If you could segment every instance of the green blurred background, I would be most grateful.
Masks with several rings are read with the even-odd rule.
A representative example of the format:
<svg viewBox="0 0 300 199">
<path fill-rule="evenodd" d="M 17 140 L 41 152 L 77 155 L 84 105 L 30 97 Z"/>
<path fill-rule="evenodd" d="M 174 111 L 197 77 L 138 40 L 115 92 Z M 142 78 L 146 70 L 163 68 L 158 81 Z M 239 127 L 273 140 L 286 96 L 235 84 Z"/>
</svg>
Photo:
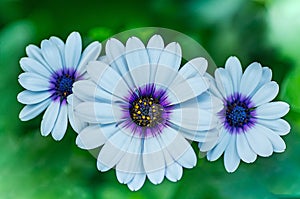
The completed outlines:
<svg viewBox="0 0 300 199">
<path fill-rule="evenodd" d="M 121 2 L 92 0 L 81 1 L 69 0 L 62 1 L 58 0 L 47 1 L 31 0 L 0 0 L 0 166 L 0 199 L 31 199 L 40 198 L 44 199 L 60 198 L 64 199 L 117 198 L 147 199 L 158 198 L 166 199 L 177 198 L 231 199 L 270 198 L 300 198 L 300 94 L 299 90 L 300 82 L 300 0 L 251 0 L 189 0 L 185 1 L 155 0 L 143 3 L 137 0 Z M 16 102 L 16 96 L 22 89 L 17 82 L 17 77 L 21 72 L 18 61 L 25 55 L 25 47 L 31 43 L 39 45 L 42 39 L 55 35 L 65 39 L 69 33 L 75 30 L 80 32 L 85 46 L 92 40 L 102 41 L 115 34 L 125 30 L 147 26 L 155 26 L 173 29 L 188 35 L 200 43 L 208 52 L 218 66 L 224 65 L 226 59 L 232 55 L 238 56 L 245 67 L 255 60 L 273 69 L 273 79 L 281 85 L 279 99 L 289 102 L 292 110 L 286 117 L 292 127 L 290 134 L 284 137 L 287 145 L 286 151 L 281 154 L 275 154 L 269 158 L 260 158 L 253 164 L 242 163 L 236 173 L 228 174 L 224 168 L 222 159 L 212 163 L 203 159 L 199 160 L 196 168 L 189 170 L 185 169 L 182 179 L 175 184 L 166 180 L 158 186 L 153 185 L 147 181 L 139 192 L 130 192 L 126 185 L 118 184 L 114 170 L 104 173 L 97 172 L 95 159 L 86 151 L 78 149 L 75 144 L 76 135 L 70 128 L 62 142 L 56 142 L 50 137 L 41 137 L 39 130 L 41 116 L 28 122 L 22 122 L 17 118 L 22 105 Z"/>
</svg>

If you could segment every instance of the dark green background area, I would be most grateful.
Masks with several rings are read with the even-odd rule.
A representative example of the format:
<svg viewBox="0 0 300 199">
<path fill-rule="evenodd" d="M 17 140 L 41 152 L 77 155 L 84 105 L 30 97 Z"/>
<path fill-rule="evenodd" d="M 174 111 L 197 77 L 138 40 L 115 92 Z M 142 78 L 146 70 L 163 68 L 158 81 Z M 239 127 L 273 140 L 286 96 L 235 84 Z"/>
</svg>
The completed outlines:
<svg viewBox="0 0 300 199">
<path fill-rule="evenodd" d="M 155 0 L 142 3 L 138 0 L 117 2 L 111 1 L 88 0 L 84 1 L 58 0 L 47 1 L 29 0 L 0 0 L 0 150 L 0 199 L 31 199 L 40 198 L 44 199 L 60 198 L 65 199 L 116 198 L 148 199 L 157 198 L 167 199 L 176 198 L 232 199 L 273 198 L 300 198 L 300 117 L 300 91 L 300 4 L 298 0 L 275 1 L 269 0 L 197 0 L 180 1 L 162 0 Z M 218 66 L 223 66 L 227 58 L 232 55 L 238 56 L 244 67 L 255 60 L 273 69 L 273 79 L 280 84 L 280 94 L 278 99 L 289 102 L 292 110 L 286 117 L 292 127 L 290 134 L 284 137 L 287 147 L 283 154 L 275 154 L 269 158 L 260 158 L 253 164 L 242 163 L 236 172 L 229 174 L 224 170 L 222 158 L 214 163 L 200 158 L 196 167 L 190 170 L 185 169 L 182 179 L 175 184 L 166 180 L 160 185 L 153 185 L 148 180 L 139 192 L 130 192 L 126 186 L 118 183 L 114 170 L 101 174 L 96 168 L 96 160 L 87 152 L 76 147 L 75 142 L 76 135 L 70 127 L 62 142 L 56 142 L 50 137 L 41 137 L 39 130 L 41 116 L 27 122 L 20 122 L 18 115 L 22 107 L 16 100 L 16 96 L 22 89 L 17 82 L 17 78 L 20 73 L 19 59 L 25 55 L 25 48 L 29 43 L 39 45 L 41 41 L 53 35 L 58 36 L 65 40 L 70 32 L 79 31 L 83 38 L 84 47 L 93 40 L 102 41 L 113 35 L 125 30 L 148 26 L 154 26 L 173 29 L 192 37 L 204 47 Z"/>
</svg>

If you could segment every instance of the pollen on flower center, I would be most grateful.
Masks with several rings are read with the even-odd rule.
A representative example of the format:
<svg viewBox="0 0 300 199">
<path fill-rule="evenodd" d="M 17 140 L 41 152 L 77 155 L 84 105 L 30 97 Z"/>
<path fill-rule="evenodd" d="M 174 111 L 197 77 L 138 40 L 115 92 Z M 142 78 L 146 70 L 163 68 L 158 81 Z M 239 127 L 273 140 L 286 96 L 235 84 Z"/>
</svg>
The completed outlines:
<svg viewBox="0 0 300 199">
<path fill-rule="evenodd" d="M 159 100 L 152 97 L 141 97 L 133 102 L 131 107 L 130 110 L 130 115 L 133 122 L 142 127 L 151 127 L 155 126 L 162 121 L 162 114 L 164 110 L 163 107 L 159 104 Z"/>
<path fill-rule="evenodd" d="M 51 86 L 50 90 L 53 94 L 52 93 L 52 97 L 54 100 L 59 99 L 62 101 L 66 101 L 66 99 L 71 93 L 72 95 L 72 88 L 73 84 L 75 81 L 77 76 L 75 71 L 73 70 L 68 69 L 64 69 L 62 70 L 57 72 L 52 75 L 51 82 L 50 80 Z"/>
</svg>

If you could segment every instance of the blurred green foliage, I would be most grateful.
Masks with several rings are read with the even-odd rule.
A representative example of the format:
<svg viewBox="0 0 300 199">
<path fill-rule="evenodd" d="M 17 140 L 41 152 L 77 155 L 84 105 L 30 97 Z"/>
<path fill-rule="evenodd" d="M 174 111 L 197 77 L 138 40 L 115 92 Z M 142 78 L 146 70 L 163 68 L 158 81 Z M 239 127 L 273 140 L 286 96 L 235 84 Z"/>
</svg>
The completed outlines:
<svg viewBox="0 0 300 199">
<path fill-rule="evenodd" d="M 229 199 L 242 198 L 300 198 L 300 120 L 299 116 L 300 108 L 300 55 L 300 5 L 298 0 L 275 1 L 269 0 L 189 0 L 185 1 L 155 0 L 142 3 L 138 0 L 128 1 L 106 1 L 90 0 L 84 1 L 64 0 L 41 1 L 35 0 L 0 0 L 0 92 L 1 96 L 0 115 L 0 198 L 9 199 L 60 198 L 65 199 L 84 198 L 121 198 L 144 199 L 160 198 L 164 199 L 179 198 Z M 155 26 L 173 29 L 188 35 L 200 43 L 208 52 L 218 66 L 223 66 L 228 56 L 235 55 L 239 57 L 245 67 L 255 60 L 273 69 L 273 77 L 281 86 L 280 99 L 290 103 L 292 109 L 286 118 L 292 126 L 292 132 L 284 137 L 288 149 L 282 154 L 275 154 L 269 158 L 260 158 L 253 164 L 242 163 L 237 171 L 232 174 L 226 173 L 221 159 L 213 163 L 200 158 L 196 168 L 184 171 L 183 178 L 175 184 L 165 180 L 161 185 L 155 186 L 147 181 L 139 192 L 130 192 L 126 186 L 118 183 L 113 170 L 103 173 L 97 172 L 95 159 L 87 152 L 77 148 L 75 144 L 76 135 L 70 128 L 65 138 L 59 143 L 48 137 L 41 137 L 39 130 L 41 116 L 28 122 L 19 122 L 18 115 L 22 107 L 16 100 L 16 96 L 22 89 L 17 82 L 17 78 L 21 71 L 18 60 L 25 55 L 25 47 L 31 43 L 38 45 L 42 39 L 55 35 L 65 39 L 69 33 L 75 30 L 81 33 L 85 45 L 93 40 L 102 41 L 115 34 L 125 30 L 144 26 Z"/>
</svg>

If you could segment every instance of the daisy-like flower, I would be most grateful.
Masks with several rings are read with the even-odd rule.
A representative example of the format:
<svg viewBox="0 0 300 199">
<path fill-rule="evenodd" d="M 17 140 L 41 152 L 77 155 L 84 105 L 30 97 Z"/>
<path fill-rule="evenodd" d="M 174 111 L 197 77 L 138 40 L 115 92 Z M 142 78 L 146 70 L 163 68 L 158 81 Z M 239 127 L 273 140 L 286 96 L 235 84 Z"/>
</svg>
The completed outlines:
<svg viewBox="0 0 300 199">
<path fill-rule="evenodd" d="M 92 42 L 82 53 L 82 43 L 80 35 L 78 32 L 73 32 L 68 37 L 65 44 L 62 40 L 54 36 L 47 40 L 43 40 L 41 43 L 41 49 L 34 45 L 27 46 L 26 51 L 28 57 L 21 58 L 20 63 L 21 67 L 25 72 L 19 75 L 19 82 L 26 90 L 18 94 L 17 98 L 20 103 L 27 104 L 20 112 L 19 117 L 23 122 L 34 118 L 46 109 L 41 124 L 41 134 L 44 136 L 51 134 L 55 140 L 61 140 L 66 132 L 69 118 L 70 123 L 75 130 L 77 129 L 76 120 L 73 114 L 73 107 L 68 103 L 72 102 L 72 89 L 73 83 L 81 79 L 83 79 L 86 74 L 86 64 L 90 61 L 96 60 L 100 53 L 101 49 L 101 44 L 98 42 Z"/>
<path fill-rule="evenodd" d="M 277 95 L 279 91 L 279 87 L 277 83 L 271 80 L 272 74 L 271 70 L 267 67 L 263 67 L 258 63 L 254 62 L 247 67 L 243 74 L 241 64 L 236 57 L 229 57 L 225 64 L 225 68 L 218 68 L 215 72 L 215 81 L 212 85 L 211 91 L 223 101 L 223 109 L 218 113 L 219 123 L 218 127 L 220 136 L 215 147 L 207 153 L 207 159 L 211 161 L 216 161 L 224 152 L 224 161 L 225 169 L 229 172 L 234 172 L 238 167 L 241 160 L 247 163 L 251 163 L 255 161 L 258 155 L 264 157 L 268 157 L 274 152 L 283 152 L 286 147 L 285 143 L 280 136 L 286 135 L 290 130 L 289 124 L 281 118 L 289 112 L 289 104 L 279 101 L 275 102 L 271 102 Z M 201 151 L 201 144 L 199 144 L 200 149 Z"/>
<path fill-rule="evenodd" d="M 75 82 L 73 90 L 74 95 L 83 101 L 75 109 L 75 113 L 81 120 L 88 122 L 89 126 L 85 128 L 78 134 L 76 142 L 79 147 L 88 150 L 103 146 L 97 156 L 97 168 L 103 172 L 115 167 L 118 181 L 125 184 L 132 190 L 137 190 L 141 188 L 147 176 L 154 185 L 162 182 L 165 176 L 171 181 L 176 181 L 180 179 L 183 171 L 182 167 L 191 168 L 195 166 L 197 159 L 195 153 L 187 139 L 201 142 L 210 141 L 216 138 L 216 134 L 209 134 L 206 132 L 215 126 L 212 119 L 214 107 L 211 97 L 207 91 L 209 85 L 207 80 L 204 76 L 207 66 L 207 61 L 203 58 L 196 58 L 190 61 L 179 70 L 181 59 L 181 48 L 179 44 L 174 42 L 169 44 L 165 47 L 162 37 L 155 34 L 149 41 L 146 47 L 138 38 L 132 37 L 128 39 L 125 46 L 119 41 L 113 38 L 107 41 L 106 48 L 106 63 L 101 61 L 90 62 L 87 67 L 87 71 L 92 79 Z"/>
</svg>

